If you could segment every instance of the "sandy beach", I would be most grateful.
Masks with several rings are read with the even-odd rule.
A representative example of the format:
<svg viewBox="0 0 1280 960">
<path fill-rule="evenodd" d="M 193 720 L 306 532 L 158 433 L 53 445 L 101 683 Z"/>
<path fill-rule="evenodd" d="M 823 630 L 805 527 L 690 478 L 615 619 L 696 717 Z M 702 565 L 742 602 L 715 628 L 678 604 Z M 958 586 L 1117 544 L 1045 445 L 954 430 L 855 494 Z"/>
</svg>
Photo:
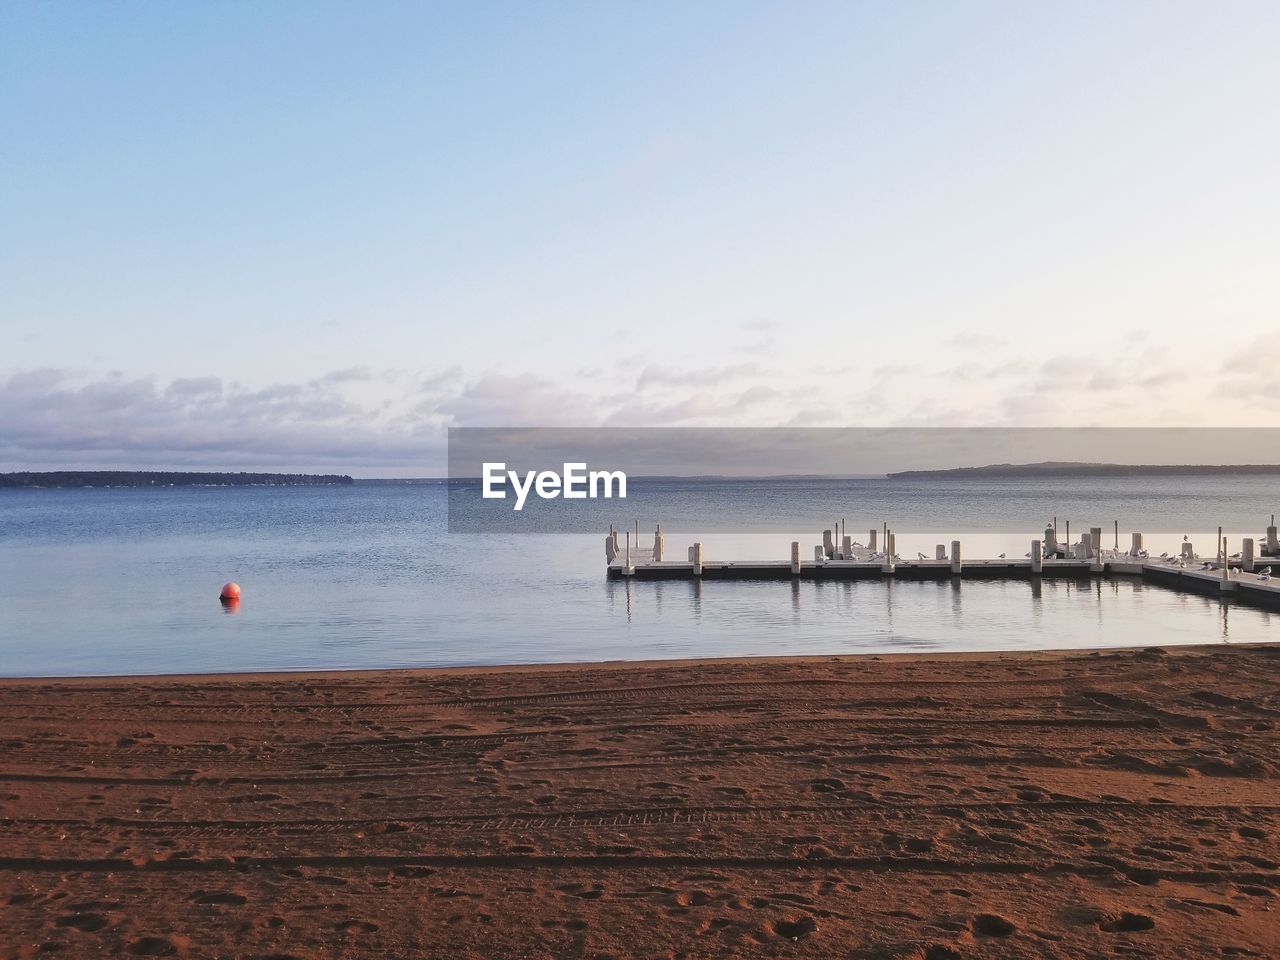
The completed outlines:
<svg viewBox="0 0 1280 960">
<path fill-rule="evenodd" d="M 1274 957 L 1280 949 L 1280 648 L 1223 646 L 1102 652 L 719 661 L 471 670 L 0 682 L 0 956 L 687 958 L 727 956 L 890 958 Z"/>
</svg>

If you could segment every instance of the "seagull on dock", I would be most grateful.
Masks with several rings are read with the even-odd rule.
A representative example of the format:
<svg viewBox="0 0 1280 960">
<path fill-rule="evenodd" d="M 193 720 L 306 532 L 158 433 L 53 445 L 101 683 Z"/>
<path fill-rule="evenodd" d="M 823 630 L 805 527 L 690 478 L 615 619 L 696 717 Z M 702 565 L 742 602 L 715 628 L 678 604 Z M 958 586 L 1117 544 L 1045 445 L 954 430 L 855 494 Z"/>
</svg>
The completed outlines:
<svg viewBox="0 0 1280 960">
<path fill-rule="evenodd" d="M 926 555 L 922 552 L 918 552 L 918 559 L 922 561 L 926 559 Z"/>
<path fill-rule="evenodd" d="M 1189 536 L 1184 534 L 1183 541 L 1184 542 L 1189 542 Z"/>
<path fill-rule="evenodd" d="M 1167 551 L 1165 551 L 1160 555 L 1162 560 L 1163 559 L 1167 559 L 1169 555 Z"/>
<path fill-rule="evenodd" d="M 1006 554 L 1002 552 L 999 556 L 999 559 L 1006 559 Z"/>
<path fill-rule="evenodd" d="M 1024 554 L 1024 558 L 1030 558 L 1031 556 L 1030 552 L 1028 552 Z"/>
<path fill-rule="evenodd" d="M 1259 577 L 1266 579 L 1270 578 L 1272 574 L 1272 567 L 1268 565 L 1257 570 L 1256 572 Z"/>
</svg>

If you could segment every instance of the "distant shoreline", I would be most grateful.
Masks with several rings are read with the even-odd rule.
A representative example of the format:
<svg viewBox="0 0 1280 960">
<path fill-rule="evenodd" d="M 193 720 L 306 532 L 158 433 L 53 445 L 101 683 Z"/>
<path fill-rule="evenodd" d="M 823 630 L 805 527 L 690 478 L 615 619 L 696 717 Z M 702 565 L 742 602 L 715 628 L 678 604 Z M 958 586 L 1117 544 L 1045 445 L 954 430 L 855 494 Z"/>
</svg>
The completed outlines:
<svg viewBox="0 0 1280 960">
<path fill-rule="evenodd" d="M 54 471 L 50 472 L 19 472 L 0 474 L 0 488 L 45 488 L 200 486 L 345 486 L 354 484 L 353 478 L 346 475 L 320 475 L 298 474 L 155 471 Z"/>
<path fill-rule="evenodd" d="M 1272 464 L 1200 465 L 1193 464 L 1169 465 L 1062 462 L 1044 462 L 1028 464 L 995 464 L 977 467 L 962 467 L 945 469 L 900 471 L 887 474 L 888 479 L 1032 478 L 1084 477 L 1266 475 L 1280 475 L 1280 465 Z"/>
<path fill-rule="evenodd" d="M 1172 476 L 1280 476 L 1280 464 L 1182 464 L 1178 465 L 1048 462 L 1023 464 L 993 464 L 982 466 L 898 471 L 879 474 L 787 474 L 748 476 L 714 475 L 632 475 L 631 480 L 642 482 L 692 482 L 715 483 L 786 482 L 837 482 L 853 480 L 923 480 L 1097 478 Z M 20 471 L 0 474 L 0 489 L 51 489 L 268 486 L 365 486 L 472 485 L 481 482 L 477 477 L 354 478 L 348 475 L 224 472 L 156 471 Z"/>
</svg>

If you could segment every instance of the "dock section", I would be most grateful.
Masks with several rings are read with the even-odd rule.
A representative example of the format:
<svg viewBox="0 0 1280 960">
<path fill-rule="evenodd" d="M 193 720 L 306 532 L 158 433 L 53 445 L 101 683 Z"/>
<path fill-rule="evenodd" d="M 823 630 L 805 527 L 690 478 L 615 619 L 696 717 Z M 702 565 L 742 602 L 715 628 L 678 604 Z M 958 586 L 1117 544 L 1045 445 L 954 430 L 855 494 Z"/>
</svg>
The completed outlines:
<svg viewBox="0 0 1280 960">
<path fill-rule="evenodd" d="M 612 527 L 605 541 L 608 578 L 641 580 L 842 581 L 891 579 L 908 580 L 1090 579 L 1116 577 L 1139 578 L 1165 588 L 1207 595 L 1226 595 L 1251 605 L 1280 610 L 1280 581 L 1272 577 L 1269 541 L 1255 559 L 1254 541 L 1246 538 L 1239 553 L 1229 555 L 1222 535 L 1214 558 L 1203 559 L 1185 542 L 1179 554 L 1151 558 L 1142 547 L 1142 534 L 1133 534 L 1129 551 L 1101 548 L 1101 529 L 1094 528 L 1073 545 L 1060 545 L 1047 529 L 1045 538 L 1031 541 L 1031 549 L 1023 558 L 964 558 L 961 541 L 937 546 L 934 557 L 903 558 L 896 553 L 892 531 L 873 531 L 866 546 L 828 529 L 805 560 L 799 542 L 792 542 L 790 559 L 727 560 L 704 557 L 702 543 L 690 545 L 682 556 L 670 557 L 660 526 L 647 546 L 640 546 L 638 526 L 622 535 Z M 1274 536 L 1274 518 L 1268 540 Z"/>
</svg>

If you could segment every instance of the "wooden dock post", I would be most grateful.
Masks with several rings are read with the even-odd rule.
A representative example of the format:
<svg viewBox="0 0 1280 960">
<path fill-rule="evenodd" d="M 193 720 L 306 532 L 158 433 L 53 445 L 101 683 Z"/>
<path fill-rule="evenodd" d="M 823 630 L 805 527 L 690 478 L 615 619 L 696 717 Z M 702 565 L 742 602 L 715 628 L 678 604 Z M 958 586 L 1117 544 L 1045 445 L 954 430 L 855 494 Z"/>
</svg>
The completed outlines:
<svg viewBox="0 0 1280 960">
<path fill-rule="evenodd" d="M 841 555 L 842 559 L 849 560 L 853 559 L 852 536 L 843 534 L 841 544 Z"/>
<path fill-rule="evenodd" d="M 1042 545 L 1040 540 L 1036 539 L 1031 541 L 1030 558 L 1030 566 L 1032 573 L 1038 574 L 1042 572 L 1043 566 Z"/>
<path fill-rule="evenodd" d="M 1058 553 L 1058 549 L 1056 525 L 1046 527 L 1044 532 L 1045 556 L 1056 558 Z"/>
<path fill-rule="evenodd" d="M 1074 553 L 1070 532 L 1070 522 L 1068 519 L 1065 523 L 1065 531 L 1066 537 L 1064 551 L 1064 555 L 1070 555 Z"/>
<path fill-rule="evenodd" d="M 1180 556 L 1184 561 L 1188 561 L 1194 559 L 1194 551 L 1192 542 L 1184 541 L 1181 545 L 1181 552 Z"/>
<path fill-rule="evenodd" d="M 1280 543 L 1277 536 L 1277 528 L 1274 513 L 1271 517 L 1271 525 L 1266 528 L 1266 553 L 1270 555 L 1275 555 L 1280 553 Z"/>
<path fill-rule="evenodd" d="M 893 532 L 886 532 L 885 541 L 885 552 L 881 567 L 882 573 L 893 573 L 895 569 L 895 556 L 894 552 L 895 538 Z"/>
<path fill-rule="evenodd" d="M 1133 532 L 1131 535 L 1131 542 L 1130 555 L 1135 557 L 1140 556 L 1144 548 L 1143 534 L 1139 532 Z"/>
<path fill-rule="evenodd" d="M 935 547 L 935 559 L 939 561 L 945 561 L 947 558 L 945 544 L 937 544 Z"/>
<path fill-rule="evenodd" d="M 665 544 L 664 538 L 659 524 L 656 529 L 654 541 L 653 558 L 654 562 L 659 562 L 663 560 Z"/>
<path fill-rule="evenodd" d="M 1255 542 L 1253 538 L 1244 538 L 1242 542 L 1241 567 L 1243 571 L 1252 573 L 1255 569 Z"/>
<path fill-rule="evenodd" d="M 1082 534 L 1080 542 L 1076 546 L 1074 553 L 1075 559 L 1084 560 L 1090 559 L 1092 547 L 1091 540 L 1091 534 Z"/>
<path fill-rule="evenodd" d="M 823 531 L 823 547 L 825 555 L 828 559 L 834 558 L 836 553 L 832 532 L 829 528 Z"/>
<path fill-rule="evenodd" d="M 617 556 L 617 547 L 615 535 L 611 527 L 610 534 L 606 537 L 605 544 L 605 550 L 607 562 L 611 564 Z"/>
<path fill-rule="evenodd" d="M 1223 581 L 1229 581 L 1230 575 L 1230 562 L 1226 537 L 1220 537 L 1220 545 L 1222 561 L 1222 577 Z"/>
<path fill-rule="evenodd" d="M 703 572 L 703 546 L 701 542 L 695 542 L 693 546 L 693 556 L 692 560 L 693 566 L 693 575 L 696 577 L 701 577 Z"/>
<path fill-rule="evenodd" d="M 1090 528 L 1090 543 L 1091 549 L 1090 558 L 1101 558 L 1102 528 Z"/>
<path fill-rule="evenodd" d="M 1118 555 L 1119 549 L 1118 520 L 1114 520 L 1114 550 Z"/>
<path fill-rule="evenodd" d="M 875 552 L 877 551 L 877 537 L 878 531 L 873 527 L 869 532 L 868 547 L 870 551 Z"/>
<path fill-rule="evenodd" d="M 635 569 L 632 561 L 631 540 L 631 534 L 629 529 L 627 532 L 625 561 L 625 573 L 629 576 L 634 575 Z"/>
<path fill-rule="evenodd" d="M 961 543 L 958 539 L 951 542 L 951 571 L 953 575 L 960 575 L 962 572 L 962 560 Z"/>
<path fill-rule="evenodd" d="M 794 540 L 791 544 L 791 572 L 793 576 L 799 575 L 802 569 L 801 564 L 800 543 Z"/>
<path fill-rule="evenodd" d="M 1217 529 L 1216 548 L 1216 560 L 1226 566 L 1227 556 L 1225 546 L 1225 540 L 1223 536 L 1223 529 L 1220 525 Z"/>
</svg>

